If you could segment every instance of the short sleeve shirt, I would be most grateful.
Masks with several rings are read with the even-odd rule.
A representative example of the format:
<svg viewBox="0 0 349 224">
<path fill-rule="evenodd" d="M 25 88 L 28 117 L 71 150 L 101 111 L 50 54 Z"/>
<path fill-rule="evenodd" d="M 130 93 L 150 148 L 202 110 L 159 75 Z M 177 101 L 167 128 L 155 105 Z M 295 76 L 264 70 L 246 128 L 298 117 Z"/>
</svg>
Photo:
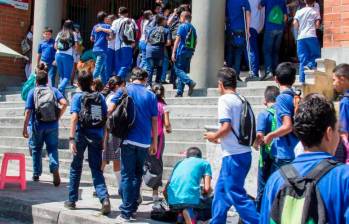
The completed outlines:
<svg viewBox="0 0 349 224">
<path fill-rule="evenodd" d="M 299 25 L 298 33 L 298 37 L 297 39 L 299 40 L 307 38 L 317 37 L 316 32 L 316 21 L 321 19 L 321 17 L 319 11 L 314 7 L 304 7 L 304 8 L 297 11 L 295 15 L 294 19 L 298 21 Z"/>
<path fill-rule="evenodd" d="M 280 24 L 276 24 L 269 22 L 268 18 L 270 14 L 274 7 L 279 7 L 282 11 L 284 15 L 287 15 L 287 10 L 286 1 L 284 0 L 261 0 L 261 5 L 265 7 L 265 29 L 266 31 L 279 30 L 284 30 L 285 25 L 284 23 Z"/>
<path fill-rule="evenodd" d="M 201 195 L 200 185 L 201 181 L 204 176 L 212 176 L 211 166 L 206 160 L 198 158 L 191 157 L 185 159 L 177 164 L 173 171 L 173 173 L 171 177 L 169 186 L 167 187 L 168 201 L 171 206 L 198 206 L 200 202 L 200 193 Z"/>
<path fill-rule="evenodd" d="M 55 59 L 55 55 L 56 51 L 54 47 L 55 42 L 54 39 L 51 39 L 47 41 L 45 40 L 41 41 L 38 47 L 38 54 L 42 55 L 41 56 L 40 60 L 43 62 L 49 64 L 50 66 Z"/>
<path fill-rule="evenodd" d="M 106 33 L 101 31 L 102 32 L 96 32 L 96 29 L 99 27 L 110 30 L 109 29 L 112 27 L 110 25 L 103 23 L 99 23 L 94 26 L 91 33 L 91 37 L 93 38 L 94 42 L 93 48 L 93 52 L 107 52 L 108 44 L 108 42 L 107 37 L 110 35 Z"/>
<path fill-rule="evenodd" d="M 250 5 L 248 0 L 227 0 L 226 5 L 227 28 L 230 31 L 236 31 L 238 30 L 243 31 L 245 28 L 245 23 L 244 19 L 243 8 L 247 11 L 251 11 Z"/>
</svg>

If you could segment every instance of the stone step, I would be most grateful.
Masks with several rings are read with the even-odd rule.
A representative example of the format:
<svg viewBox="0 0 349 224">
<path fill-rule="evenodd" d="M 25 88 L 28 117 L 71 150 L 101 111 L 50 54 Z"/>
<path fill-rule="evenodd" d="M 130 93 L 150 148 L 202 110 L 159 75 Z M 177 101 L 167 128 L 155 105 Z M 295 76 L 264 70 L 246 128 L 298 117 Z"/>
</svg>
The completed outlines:
<svg viewBox="0 0 349 224">
<path fill-rule="evenodd" d="M 188 141 L 188 142 L 177 139 L 176 141 L 172 141 L 166 140 L 165 145 L 165 152 L 168 153 L 172 153 L 179 154 L 183 152 L 188 148 L 193 146 L 198 147 L 202 150 L 203 153 L 206 153 L 206 145 L 204 141 L 198 142 Z M 24 137 L 4 136 L 0 136 L 0 144 L 6 146 L 15 148 L 18 147 L 28 147 L 28 140 L 23 138 Z M 69 143 L 68 139 L 60 139 L 58 148 L 61 149 L 67 149 L 69 146 L 68 142 Z"/>
<path fill-rule="evenodd" d="M 193 97 L 173 98 L 166 98 L 165 100 L 168 105 L 217 105 L 218 103 L 218 96 L 213 96 L 215 97 Z M 262 96 L 249 96 L 245 98 L 250 102 L 251 105 L 260 105 L 263 103 L 264 97 Z M 1 103 L 0 106 L 1 108 Z"/>
</svg>

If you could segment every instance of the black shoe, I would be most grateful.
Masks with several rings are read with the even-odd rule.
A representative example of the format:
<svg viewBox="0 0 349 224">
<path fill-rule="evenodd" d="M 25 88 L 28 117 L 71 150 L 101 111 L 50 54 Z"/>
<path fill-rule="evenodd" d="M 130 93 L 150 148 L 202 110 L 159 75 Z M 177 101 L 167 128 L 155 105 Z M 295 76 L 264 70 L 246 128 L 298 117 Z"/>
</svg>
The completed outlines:
<svg viewBox="0 0 349 224">
<path fill-rule="evenodd" d="M 192 81 L 191 85 L 189 85 L 189 87 L 188 96 L 192 96 L 194 89 L 196 85 L 196 82 Z"/>
<path fill-rule="evenodd" d="M 239 77 L 241 76 L 237 76 L 237 81 L 242 82 L 243 82 L 241 78 Z"/>
<path fill-rule="evenodd" d="M 53 174 L 53 183 L 55 187 L 58 187 L 60 185 L 61 181 L 58 169 L 57 171 L 54 171 Z"/>
<path fill-rule="evenodd" d="M 32 180 L 36 182 L 40 181 L 39 180 L 39 176 L 37 175 L 33 175 Z"/>
<path fill-rule="evenodd" d="M 270 73 L 267 73 L 259 80 L 264 81 L 269 81 L 273 79 L 273 74 L 269 72 Z"/>
<path fill-rule="evenodd" d="M 111 211 L 111 207 L 109 198 L 106 198 L 102 203 L 101 213 L 104 215 L 108 215 Z"/>
<path fill-rule="evenodd" d="M 75 202 L 67 201 L 64 202 L 64 207 L 70 210 L 74 210 L 76 207 L 76 206 Z"/>
<path fill-rule="evenodd" d="M 183 97 L 183 95 L 177 94 L 175 96 L 176 98 Z"/>
<path fill-rule="evenodd" d="M 245 81 L 245 82 L 254 81 L 260 81 L 260 78 L 256 76 L 250 76 L 246 78 Z"/>
</svg>

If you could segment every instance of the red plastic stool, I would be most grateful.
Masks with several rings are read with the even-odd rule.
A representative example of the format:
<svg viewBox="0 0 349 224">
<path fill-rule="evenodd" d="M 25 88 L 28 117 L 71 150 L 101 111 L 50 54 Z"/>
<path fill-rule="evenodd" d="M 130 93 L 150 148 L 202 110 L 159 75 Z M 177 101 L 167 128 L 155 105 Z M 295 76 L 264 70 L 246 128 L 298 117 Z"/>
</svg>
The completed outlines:
<svg viewBox="0 0 349 224">
<path fill-rule="evenodd" d="M 21 189 L 22 191 L 26 190 L 26 180 L 25 155 L 21 153 L 4 153 L 1 169 L 0 190 L 4 189 L 6 183 L 18 183 L 21 185 Z M 8 162 L 12 160 L 19 161 L 19 176 L 7 176 L 7 174 Z"/>
</svg>

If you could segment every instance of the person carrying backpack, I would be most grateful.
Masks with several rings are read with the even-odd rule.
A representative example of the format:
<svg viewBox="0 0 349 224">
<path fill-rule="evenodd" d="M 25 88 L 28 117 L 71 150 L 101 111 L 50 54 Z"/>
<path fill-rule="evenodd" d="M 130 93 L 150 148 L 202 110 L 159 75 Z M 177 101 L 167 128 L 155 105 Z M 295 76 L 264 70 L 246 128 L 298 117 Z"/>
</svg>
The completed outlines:
<svg viewBox="0 0 349 224">
<path fill-rule="evenodd" d="M 31 151 L 32 149 L 33 167 L 33 181 L 38 181 L 42 173 L 42 153 L 43 145 L 45 142 L 49 158 L 49 163 L 50 171 L 53 175 L 53 182 L 54 186 L 60 186 L 58 145 L 58 138 L 59 130 L 58 121 L 64 113 L 67 107 L 67 102 L 62 95 L 56 88 L 47 86 L 48 80 L 48 72 L 47 67 L 43 64 L 39 64 L 36 70 L 36 87 L 29 92 L 26 102 L 23 132 L 23 138 L 29 138 Z M 28 128 L 29 122 L 31 129 L 28 134 Z"/>
<path fill-rule="evenodd" d="M 113 22 L 111 28 L 114 33 L 115 37 L 115 74 L 121 78 L 125 79 L 131 69 L 133 58 L 133 49 L 136 43 L 136 35 L 138 28 L 134 20 L 128 17 L 128 9 L 125 7 L 119 7 L 119 18 Z"/>
<path fill-rule="evenodd" d="M 166 18 L 160 15 L 156 15 L 155 20 L 155 26 L 150 28 L 146 36 L 147 45 L 146 46 L 146 69 L 148 73 L 148 83 L 151 87 L 152 83 L 152 79 L 155 67 L 157 71 L 156 79 L 155 82 L 160 84 L 162 72 L 162 66 L 164 58 L 165 46 L 171 46 L 171 35 L 169 31 L 165 26 Z"/>
<path fill-rule="evenodd" d="M 79 196 L 79 187 L 84 157 L 84 153 L 87 148 L 88 152 L 88 161 L 92 176 L 94 186 L 98 197 L 102 205 L 101 211 L 104 215 L 109 214 L 111 209 L 110 204 L 109 197 L 102 169 L 101 171 L 102 161 L 102 157 L 104 134 L 105 125 L 107 118 L 107 106 L 103 95 L 97 92 L 93 92 L 91 88 L 93 81 L 93 77 L 91 73 L 83 72 L 78 75 L 78 85 L 82 92 L 76 93 L 73 97 L 71 103 L 71 125 L 69 141 L 70 149 L 73 155 L 73 158 L 70 169 L 69 196 L 68 200 L 64 204 L 65 207 L 69 209 L 75 209 Z"/>
<path fill-rule="evenodd" d="M 271 223 L 329 223 L 334 224 L 349 223 L 349 167 L 336 162 L 334 157 L 340 137 L 339 128 L 333 103 L 325 99 L 324 95 L 316 94 L 310 94 L 304 98 L 294 119 L 294 132 L 303 144 L 305 152 L 297 157 L 291 164 L 284 166 L 273 174 L 269 179 L 266 186 L 262 204 L 260 220 L 260 224 Z"/>
<path fill-rule="evenodd" d="M 218 131 L 214 133 L 212 132 L 205 133 L 204 137 L 209 141 L 215 143 L 220 142 L 223 153 L 222 165 L 219 177 L 215 189 L 212 210 L 212 217 L 211 224 L 219 224 L 226 223 L 227 213 L 233 205 L 244 223 L 258 223 L 259 218 L 254 201 L 249 198 L 244 187 L 245 179 L 250 169 L 252 157 L 251 154 L 251 148 L 256 136 L 256 129 L 255 120 L 252 109 L 247 100 L 243 96 L 236 94 L 237 80 L 237 75 L 233 68 L 224 67 L 218 71 L 218 88 L 221 95 L 218 102 L 218 115 L 220 126 Z"/>
<path fill-rule="evenodd" d="M 274 105 L 277 97 L 280 93 L 278 87 L 274 86 L 268 86 L 264 93 L 264 105 L 268 107 L 258 115 L 257 127 L 257 131 L 256 148 L 259 148 L 260 154 L 259 160 L 258 175 L 258 182 L 256 202 L 257 206 L 257 209 L 259 212 L 265 185 L 267 181 L 271 174 L 271 170 L 273 163 L 274 157 L 276 153 L 275 145 L 271 144 L 267 145 L 263 144 L 263 140 L 264 136 L 276 129 L 276 113 Z"/>
</svg>

